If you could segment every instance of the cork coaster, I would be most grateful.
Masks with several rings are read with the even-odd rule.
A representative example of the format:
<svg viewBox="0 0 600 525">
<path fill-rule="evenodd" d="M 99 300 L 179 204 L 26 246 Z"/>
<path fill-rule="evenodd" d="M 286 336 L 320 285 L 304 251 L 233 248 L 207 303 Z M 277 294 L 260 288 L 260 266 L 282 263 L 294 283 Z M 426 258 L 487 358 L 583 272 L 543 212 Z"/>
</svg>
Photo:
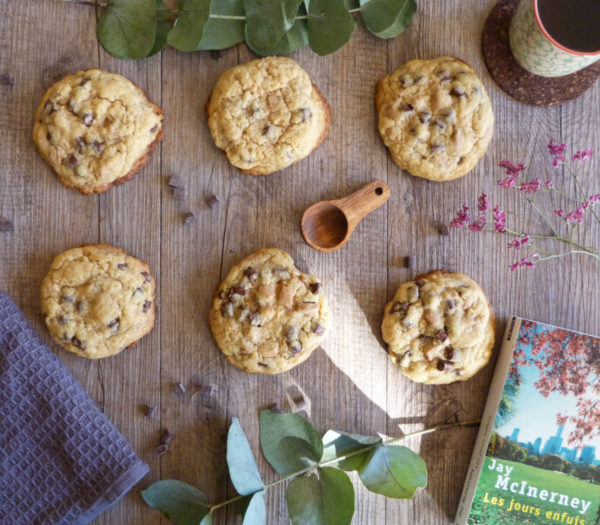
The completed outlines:
<svg viewBox="0 0 600 525">
<path fill-rule="evenodd" d="M 576 98 L 582 94 L 593 85 L 600 73 L 600 60 L 584 69 L 566 76 L 558 77 L 543 77 L 530 73 L 524 69 L 515 61 L 509 46 L 508 35 L 511 18 L 520 0 L 499 0 L 492 9 L 485 22 L 482 39 L 482 47 L 485 63 L 491 75 L 500 88 L 515 100 L 528 104 L 538 106 L 550 106 L 560 104 Z"/>
</svg>

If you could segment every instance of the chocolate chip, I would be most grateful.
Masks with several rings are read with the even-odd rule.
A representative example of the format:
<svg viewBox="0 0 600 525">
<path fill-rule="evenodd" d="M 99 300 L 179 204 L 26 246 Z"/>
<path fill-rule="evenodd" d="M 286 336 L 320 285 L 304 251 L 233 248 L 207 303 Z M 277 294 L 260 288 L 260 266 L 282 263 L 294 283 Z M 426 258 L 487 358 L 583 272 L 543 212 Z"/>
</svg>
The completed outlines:
<svg viewBox="0 0 600 525">
<path fill-rule="evenodd" d="M 8 73 L 4 73 L 0 75 L 0 85 L 9 86 L 13 86 L 15 82 L 14 78 L 10 75 Z"/>
<path fill-rule="evenodd" d="M 158 447 L 157 447 L 156 451 L 159 455 L 163 455 L 167 452 L 169 448 L 167 444 L 162 444 Z"/>
<path fill-rule="evenodd" d="M 289 326 L 286 330 L 284 334 L 287 341 L 292 341 L 297 340 L 298 336 L 298 327 L 294 326 Z"/>
<path fill-rule="evenodd" d="M 257 312 L 252 312 L 248 317 L 249 321 L 252 326 L 260 326 L 260 320 L 261 322 L 260 314 Z"/>
<path fill-rule="evenodd" d="M 167 445 L 174 439 L 175 435 L 175 434 L 171 432 L 167 429 L 165 429 L 162 433 L 160 437 L 160 443 L 166 445 Z"/>
<path fill-rule="evenodd" d="M 128 267 L 127 263 L 120 263 L 116 265 L 119 270 L 123 270 L 127 268 Z"/>
<path fill-rule="evenodd" d="M 143 303 L 143 305 L 142 309 L 143 313 L 148 313 L 152 305 L 152 302 L 147 300 Z"/>
<path fill-rule="evenodd" d="M 435 337 L 437 337 L 439 341 L 444 342 L 448 337 L 447 333 L 443 330 L 439 330 Z"/>
<path fill-rule="evenodd" d="M 457 165 L 460 165 L 463 161 L 464 160 L 463 157 L 459 157 L 459 159 L 457 161 Z"/>
<path fill-rule="evenodd" d="M 310 286 L 310 290 L 313 294 L 317 294 L 320 292 L 321 288 L 321 283 L 317 283 L 312 283 Z"/>
<path fill-rule="evenodd" d="M 253 267 L 248 267 L 243 271 L 243 275 L 247 277 L 250 281 L 254 281 L 257 279 L 258 275 L 257 271 L 252 268 Z"/>
<path fill-rule="evenodd" d="M 414 82 L 417 84 L 423 80 L 424 78 L 425 77 L 421 75 L 417 75 L 414 79 Z"/>
<path fill-rule="evenodd" d="M 57 111 L 57 109 L 53 102 L 49 100 L 45 103 L 44 107 L 47 112 L 48 115 L 52 115 L 53 113 Z"/>
<path fill-rule="evenodd" d="M 51 142 L 52 138 L 52 136 L 50 132 L 47 132 L 46 137 L 47 141 L 50 142 Z"/>
<path fill-rule="evenodd" d="M 406 313 L 409 307 L 409 304 L 405 302 L 395 302 L 392 306 L 390 310 L 390 313 L 400 313 L 398 312 Z"/>
<path fill-rule="evenodd" d="M 405 104 L 399 109 L 404 112 L 410 112 L 414 111 L 414 107 L 410 104 Z"/>
<path fill-rule="evenodd" d="M 224 317 L 233 317 L 234 312 L 234 308 L 232 303 L 231 302 L 227 302 L 222 304 L 221 308 L 221 312 Z"/>
<path fill-rule="evenodd" d="M 91 80 L 89 79 L 84 77 L 81 81 L 80 80 L 79 86 L 83 86 L 89 82 Z"/>
<path fill-rule="evenodd" d="M 144 271 L 140 273 L 144 278 L 144 283 L 150 283 L 151 281 L 152 280 L 150 275 L 149 272 Z"/>
<path fill-rule="evenodd" d="M 434 144 L 430 146 L 430 151 L 433 153 L 440 152 L 444 150 L 445 148 L 446 147 L 442 144 Z"/>
<path fill-rule="evenodd" d="M 65 294 L 64 294 L 62 295 L 61 296 L 61 300 L 68 303 L 73 304 L 75 303 L 75 299 L 72 297 Z"/>
<path fill-rule="evenodd" d="M 0 218 L 0 232 L 7 233 L 13 232 L 14 230 L 14 223 L 11 221 L 7 219 Z"/>
<path fill-rule="evenodd" d="M 451 92 L 450 90 L 450 95 L 460 99 L 461 98 L 466 96 L 466 93 L 460 88 L 452 88 Z"/>
<path fill-rule="evenodd" d="M 206 198 L 206 202 L 207 204 L 211 209 L 215 207 L 220 202 L 217 196 L 213 195 L 211 195 Z"/>
<path fill-rule="evenodd" d="M 185 386 L 180 382 L 173 386 L 173 392 L 177 394 L 181 395 L 185 394 L 186 390 Z"/>
<path fill-rule="evenodd" d="M 454 299 L 448 299 L 447 302 L 448 308 L 451 310 L 455 308 L 456 304 Z"/>
<path fill-rule="evenodd" d="M 325 332 L 325 327 L 322 325 L 318 323 L 314 326 L 313 331 L 314 333 L 319 336 L 324 334 Z"/>
<path fill-rule="evenodd" d="M 481 90 L 477 87 L 474 87 L 472 91 L 472 94 L 476 95 L 480 95 L 481 94 Z"/>
<path fill-rule="evenodd" d="M 312 113 L 310 109 L 308 108 L 301 108 L 300 110 L 302 118 L 302 122 L 304 122 L 310 120 L 312 116 Z"/>
<path fill-rule="evenodd" d="M 152 134 L 156 132 L 158 128 L 158 124 L 156 124 L 150 129 L 150 133 Z"/>
<path fill-rule="evenodd" d="M 98 154 L 102 153 L 102 152 L 105 148 L 105 142 L 101 141 L 93 141 L 92 140 L 91 145 L 94 151 Z"/>
<path fill-rule="evenodd" d="M 80 313 L 83 313 L 87 308 L 87 302 L 85 301 L 78 301 L 75 306 L 76 306 L 76 310 Z"/>
<path fill-rule="evenodd" d="M 451 76 L 447 71 L 441 71 L 437 73 L 437 75 L 441 83 L 442 82 L 443 83 L 451 80 L 452 77 Z"/>
<path fill-rule="evenodd" d="M 192 224 L 196 222 L 196 217 L 193 212 L 187 212 L 183 214 L 183 220 L 184 224 Z"/>
<path fill-rule="evenodd" d="M 267 125 L 263 127 L 262 131 L 262 135 L 264 136 L 268 134 L 270 130 L 270 126 L 268 125 Z"/>
<path fill-rule="evenodd" d="M 79 164 L 79 160 L 78 159 L 74 154 L 70 154 L 64 161 L 64 164 L 68 167 L 72 169 L 73 169 Z"/>
<path fill-rule="evenodd" d="M 85 126 L 89 127 L 91 126 L 94 119 L 94 115 L 91 113 L 85 113 L 82 118 L 82 120 Z"/>
<path fill-rule="evenodd" d="M 437 226 L 437 230 L 438 234 L 444 236 L 448 236 L 450 232 L 448 227 L 444 224 L 441 224 Z"/>
<path fill-rule="evenodd" d="M 186 195 L 185 188 L 181 187 L 175 187 L 173 190 L 173 196 L 175 200 L 184 200 Z"/>
<path fill-rule="evenodd" d="M 73 336 L 72 340 L 71 338 L 71 343 L 78 348 L 82 350 L 85 350 L 87 346 L 85 342 L 80 341 L 77 337 Z"/>
<path fill-rule="evenodd" d="M 260 366 L 264 367 L 268 367 L 268 365 L 264 363 L 260 362 L 256 363 Z"/>
<path fill-rule="evenodd" d="M 423 279 L 419 279 L 416 281 L 416 285 L 420 288 L 423 287 L 426 283 L 427 282 Z"/>
<path fill-rule="evenodd" d="M 439 371 L 444 371 L 448 370 L 452 368 L 452 363 L 448 361 L 439 359 L 436 366 Z"/>
<path fill-rule="evenodd" d="M 448 360 L 452 359 L 454 354 L 454 349 L 450 346 L 448 346 L 444 351 L 444 357 Z"/>
<path fill-rule="evenodd" d="M 454 109 L 450 108 L 442 112 L 441 115 L 446 118 L 451 119 L 455 117 L 455 113 Z"/>
<path fill-rule="evenodd" d="M 413 255 L 408 255 L 410 256 L 405 256 L 403 259 L 403 266 L 406 268 L 413 268 L 415 265 L 416 261 L 416 257 Z"/>
<path fill-rule="evenodd" d="M 145 414 L 148 418 L 153 419 L 156 413 L 156 409 L 154 406 L 146 404 L 143 408 Z"/>
<path fill-rule="evenodd" d="M 443 131 L 447 128 L 446 123 L 438 119 L 437 119 L 433 121 L 433 125 L 434 125 Z"/>
<path fill-rule="evenodd" d="M 416 128 L 410 128 L 409 131 L 409 133 L 415 135 L 417 132 Z"/>
<path fill-rule="evenodd" d="M 302 346 L 300 342 L 299 341 L 295 341 L 290 345 L 290 349 L 294 354 L 298 353 L 302 351 Z"/>
<path fill-rule="evenodd" d="M 79 153 L 83 153 L 84 150 L 86 146 L 86 143 L 83 137 L 77 137 L 76 139 L 77 149 Z"/>
<path fill-rule="evenodd" d="M 168 185 L 171 187 L 175 188 L 180 187 L 184 187 L 184 183 L 183 182 L 182 177 L 181 177 L 177 175 L 174 175 L 169 177 L 168 181 Z"/>
<path fill-rule="evenodd" d="M 115 319 L 111 321 L 110 321 L 107 326 L 110 329 L 114 332 L 118 332 L 120 324 L 120 323 L 119 319 Z"/>
<path fill-rule="evenodd" d="M 231 287 L 228 294 L 230 298 L 234 295 L 236 295 L 245 296 L 247 292 L 247 289 L 242 286 L 238 286 Z"/>
<path fill-rule="evenodd" d="M 425 111 L 421 111 L 420 113 L 419 111 L 419 119 L 421 123 L 426 124 L 428 123 L 431 118 L 431 113 Z"/>
<path fill-rule="evenodd" d="M 59 315 L 57 318 L 57 322 L 61 325 L 65 325 L 67 321 L 65 317 L 63 315 Z"/>
</svg>

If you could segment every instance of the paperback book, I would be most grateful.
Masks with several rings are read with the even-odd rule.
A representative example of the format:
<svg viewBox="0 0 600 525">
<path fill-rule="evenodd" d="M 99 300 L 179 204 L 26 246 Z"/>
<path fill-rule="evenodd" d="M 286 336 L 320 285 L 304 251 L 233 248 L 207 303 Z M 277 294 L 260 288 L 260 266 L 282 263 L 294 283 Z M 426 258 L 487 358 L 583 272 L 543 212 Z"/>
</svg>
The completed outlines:
<svg viewBox="0 0 600 525">
<path fill-rule="evenodd" d="M 476 524 L 487 525 L 537 524 L 600 525 L 600 338 L 524 319 L 513 317 L 508 323 L 455 520 L 456 525 Z"/>
</svg>

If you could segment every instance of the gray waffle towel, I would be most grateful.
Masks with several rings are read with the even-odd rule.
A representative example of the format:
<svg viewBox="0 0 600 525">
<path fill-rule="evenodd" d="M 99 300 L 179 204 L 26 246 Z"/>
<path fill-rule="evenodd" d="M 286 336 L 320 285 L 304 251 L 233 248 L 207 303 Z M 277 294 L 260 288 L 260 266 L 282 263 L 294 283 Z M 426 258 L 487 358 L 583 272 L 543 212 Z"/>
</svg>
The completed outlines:
<svg viewBox="0 0 600 525">
<path fill-rule="evenodd" d="M 5 293 L 0 292 L 0 525 L 64 525 L 85 524 L 112 505 L 137 483 L 149 470 L 147 465 L 139 459 L 133 449 L 82 389 L 60 360 L 40 341 L 18 308 Z"/>
</svg>

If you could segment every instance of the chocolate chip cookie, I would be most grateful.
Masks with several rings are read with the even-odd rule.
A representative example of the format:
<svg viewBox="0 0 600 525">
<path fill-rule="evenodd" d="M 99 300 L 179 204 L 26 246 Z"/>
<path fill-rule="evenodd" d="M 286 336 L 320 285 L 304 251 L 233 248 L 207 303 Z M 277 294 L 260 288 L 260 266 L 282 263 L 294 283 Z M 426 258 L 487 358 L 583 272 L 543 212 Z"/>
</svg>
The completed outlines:
<svg viewBox="0 0 600 525">
<path fill-rule="evenodd" d="M 71 249 L 59 254 L 54 260 L 48 273 L 43 281 L 41 293 L 41 306 L 46 324 L 53 339 L 62 347 L 80 356 L 95 359 L 111 356 L 135 345 L 137 341 L 152 329 L 156 315 L 155 298 L 155 282 L 146 263 L 113 246 L 102 244 L 94 244 Z"/>
<path fill-rule="evenodd" d="M 35 116 L 33 138 L 43 158 L 52 166 L 62 183 L 70 187 L 76 188 L 85 194 L 100 193 L 128 180 L 148 162 L 151 152 L 163 136 L 162 125 L 163 113 L 161 108 L 150 102 L 142 90 L 124 77 L 98 69 L 91 69 L 70 75 L 51 86 L 44 96 Z"/>
<path fill-rule="evenodd" d="M 216 290 L 209 318 L 212 333 L 220 349 L 230 362 L 246 372 L 255 373 L 276 374 L 290 369 L 306 360 L 326 335 L 330 322 L 331 315 L 322 285 L 316 277 L 301 272 L 296 268 L 290 255 L 281 249 L 260 249 L 244 259 L 233 267 L 226 278 Z"/>
<path fill-rule="evenodd" d="M 292 59 L 281 57 L 267 57 L 234 67 L 224 72 L 218 80 L 206 105 L 206 110 L 210 132 L 217 147 L 224 150 L 230 163 L 245 173 L 256 175 L 266 175 L 283 169 L 304 158 L 320 145 L 329 131 L 330 111 L 328 103 L 303 69 Z"/>
<path fill-rule="evenodd" d="M 491 307 L 480 286 L 466 275 L 438 270 L 418 277 L 413 281 L 402 284 L 391 301 L 385 307 L 382 329 L 383 340 L 387 343 L 390 356 L 404 374 L 414 381 L 430 384 L 445 384 L 468 379 L 486 365 L 490 358 L 494 344 L 495 320 Z"/>
<path fill-rule="evenodd" d="M 464 62 L 452 57 L 441 57 L 429 60 L 413 60 L 405 64 L 393 73 L 382 78 L 377 83 L 376 102 L 379 132 L 395 163 L 413 175 L 436 181 L 446 181 L 460 177 L 471 171 L 486 151 L 493 134 L 494 117 L 491 104 L 484 87 L 472 68 Z"/>
</svg>

